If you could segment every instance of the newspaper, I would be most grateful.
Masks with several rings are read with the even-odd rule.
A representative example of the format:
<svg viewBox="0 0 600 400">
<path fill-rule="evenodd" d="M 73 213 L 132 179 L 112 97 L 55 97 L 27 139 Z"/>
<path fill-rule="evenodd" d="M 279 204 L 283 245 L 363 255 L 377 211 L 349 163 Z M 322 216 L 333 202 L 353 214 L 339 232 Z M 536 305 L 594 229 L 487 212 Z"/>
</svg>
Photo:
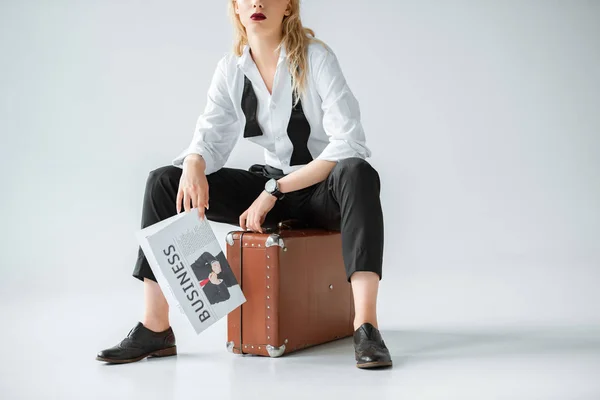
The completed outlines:
<svg viewBox="0 0 600 400">
<path fill-rule="evenodd" d="M 182 212 L 134 233 L 170 307 L 179 309 L 187 317 L 197 335 L 246 301 L 238 283 L 208 221 L 199 217 L 197 207 L 187 212 Z"/>
</svg>

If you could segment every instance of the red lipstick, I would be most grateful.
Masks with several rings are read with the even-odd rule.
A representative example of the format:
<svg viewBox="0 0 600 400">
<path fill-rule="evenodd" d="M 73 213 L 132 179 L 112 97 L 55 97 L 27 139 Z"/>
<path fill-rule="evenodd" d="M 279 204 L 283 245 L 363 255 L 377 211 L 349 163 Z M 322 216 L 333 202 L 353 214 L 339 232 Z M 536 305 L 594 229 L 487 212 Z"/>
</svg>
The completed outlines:
<svg viewBox="0 0 600 400">
<path fill-rule="evenodd" d="M 257 21 L 261 21 L 266 19 L 266 16 L 264 14 L 260 13 L 253 13 L 250 18 L 253 20 Z"/>
</svg>

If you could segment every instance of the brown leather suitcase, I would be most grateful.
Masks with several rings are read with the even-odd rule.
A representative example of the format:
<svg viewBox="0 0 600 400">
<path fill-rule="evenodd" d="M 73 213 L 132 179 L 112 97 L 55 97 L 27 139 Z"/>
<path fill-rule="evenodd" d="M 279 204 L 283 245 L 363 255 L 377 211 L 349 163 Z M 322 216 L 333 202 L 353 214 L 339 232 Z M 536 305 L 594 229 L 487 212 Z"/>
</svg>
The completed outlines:
<svg viewBox="0 0 600 400">
<path fill-rule="evenodd" d="M 276 357 L 312 346 L 351 336 L 353 332 L 354 309 L 351 285 L 347 281 L 343 262 L 340 232 L 293 226 L 293 221 L 288 221 L 263 233 L 240 230 L 229 232 L 226 237 L 226 256 L 247 301 L 227 315 L 227 349 L 234 353 Z"/>
</svg>

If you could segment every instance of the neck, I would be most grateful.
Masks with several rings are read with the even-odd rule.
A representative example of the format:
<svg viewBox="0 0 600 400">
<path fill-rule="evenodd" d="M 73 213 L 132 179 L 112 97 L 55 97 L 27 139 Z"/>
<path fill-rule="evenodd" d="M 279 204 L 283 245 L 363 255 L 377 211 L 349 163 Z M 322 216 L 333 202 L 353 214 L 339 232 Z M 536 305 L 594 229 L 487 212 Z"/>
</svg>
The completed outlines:
<svg viewBox="0 0 600 400">
<path fill-rule="evenodd" d="M 282 35 L 278 36 L 264 37 L 248 36 L 248 41 L 250 49 L 250 53 L 257 66 L 276 66 L 279 55 L 275 50 L 282 40 Z"/>
</svg>

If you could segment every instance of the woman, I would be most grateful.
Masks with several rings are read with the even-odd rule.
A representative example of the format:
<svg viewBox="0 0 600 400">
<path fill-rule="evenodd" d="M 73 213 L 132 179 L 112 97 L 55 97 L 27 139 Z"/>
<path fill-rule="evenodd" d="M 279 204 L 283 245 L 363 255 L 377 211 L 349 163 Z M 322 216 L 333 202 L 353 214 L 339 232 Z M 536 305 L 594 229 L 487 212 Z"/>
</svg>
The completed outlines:
<svg viewBox="0 0 600 400">
<path fill-rule="evenodd" d="M 383 219 L 379 196 L 380 184 L 378 172 L 364 159 L 372 155 L 365 143 L 358 104 L 346 82 L 334 53 L 322 42 L 314 38 L 314 32 L 301 24 L 298 0 L 230 0 L 229 9 L 236 31 L 234 50 L 219 61 L 208 92 L 206 108 L 199 118 L 191 144 L 169 165 L 150 171 L 146 186 L 142 216 L 142 228 L 181 212 L 196 208 L 201 218 L 238 225 L 243 229 L 262 232 L 262 227 L 290 218 L 300 219 L 314 226 L 341 231 L 344 262 L 348 280 L 352 286 L 355 304 L 354 341 L 356 365 L 362 368 L 388 366 L 392 364 L 389 352 L 377 328 L 376 303 L 382 268 L 383 238 Z M 119 344 L 98 353 L 97 360 L 119 363 L 136 361 L 148 356 L 176 355 L 175 337 L 169 324 L 168 305 L 140 248 L 133 276 L 144 282 L 145 315 Z M 254 164 L 248 171 L 223 167 L 240 135 L 264 148 L 265 164 Z"/>
</svg>

